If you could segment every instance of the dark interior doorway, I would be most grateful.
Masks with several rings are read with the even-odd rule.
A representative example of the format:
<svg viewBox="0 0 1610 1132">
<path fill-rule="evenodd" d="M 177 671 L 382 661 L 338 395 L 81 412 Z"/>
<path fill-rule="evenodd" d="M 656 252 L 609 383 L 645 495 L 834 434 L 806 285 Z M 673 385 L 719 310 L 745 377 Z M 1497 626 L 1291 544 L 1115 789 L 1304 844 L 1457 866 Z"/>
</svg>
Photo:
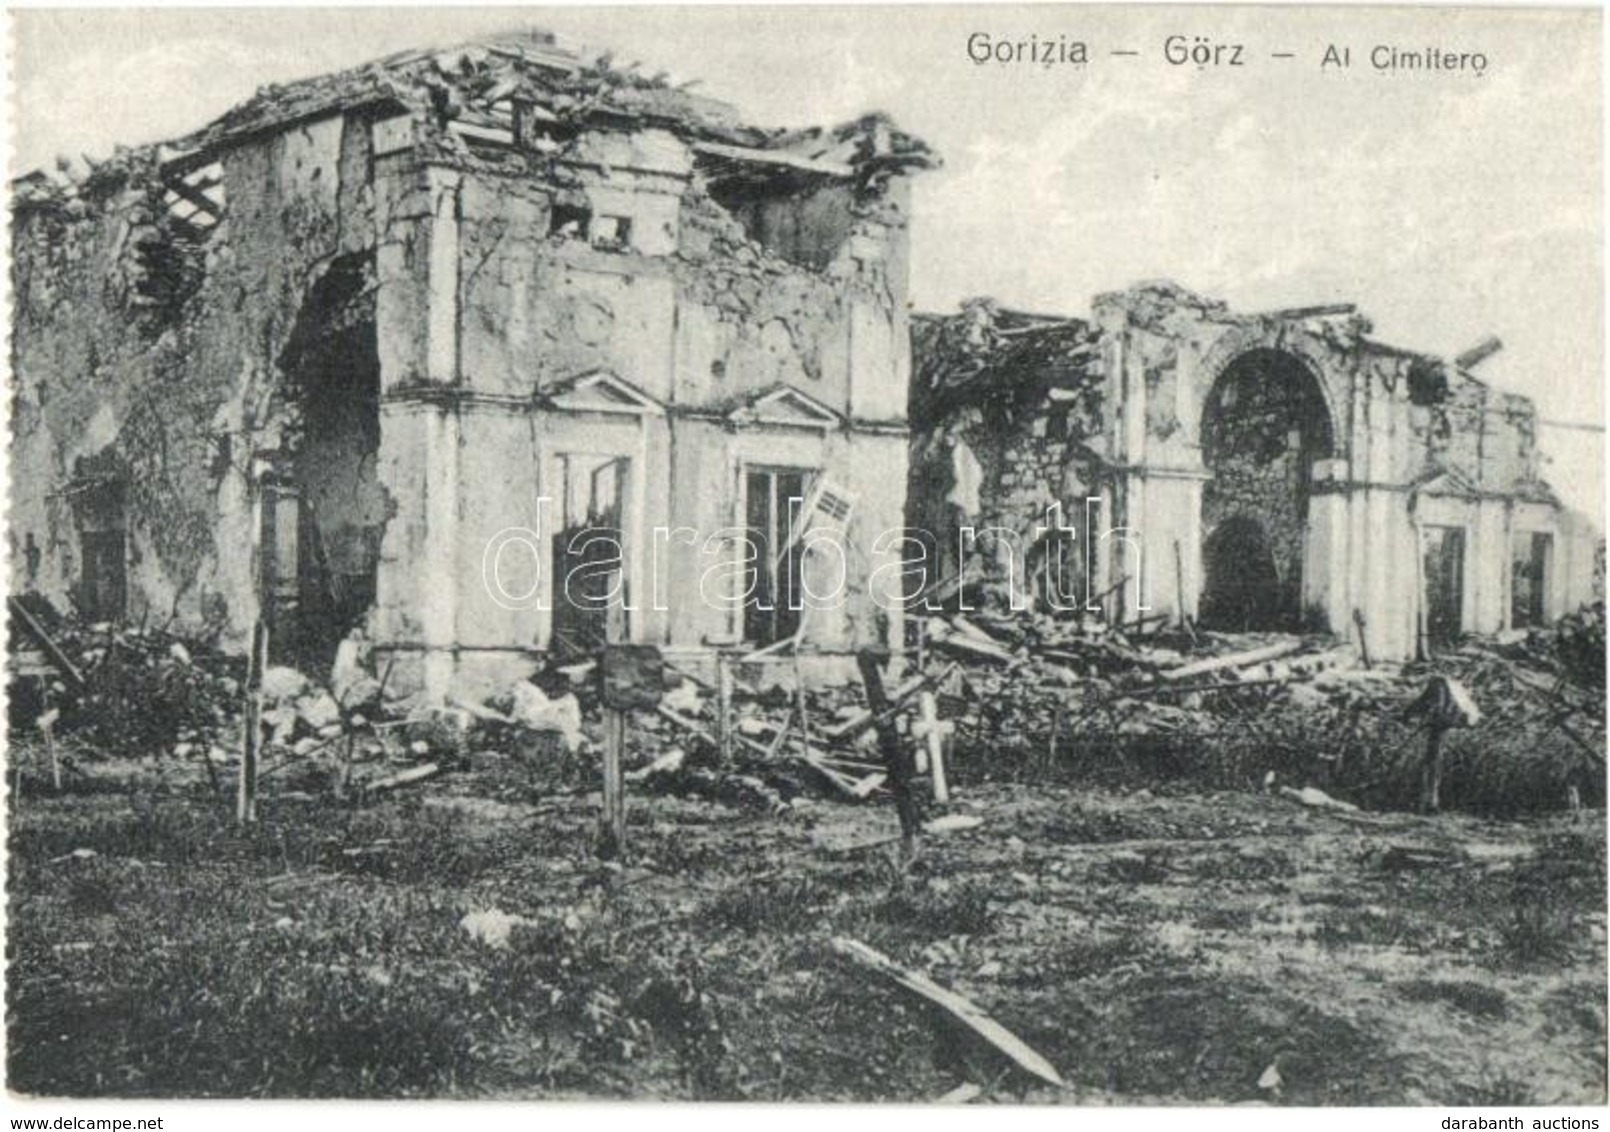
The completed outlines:
<svg viewBox="0 0 1610 1132">
<path fill-rule="evenodd" d="M 121 478 L 95 478 L 73 496 L 79 536 L 81 568 L 75 600 L 82 615 L 91 622 L 120 621 L 126 616 L 128 601 L 127 572 L 126 488 Z"/>
<path fill-rule="evenodd" d="M 552 544 L 553 581 L 552 652 L 564 660 L 596 656 L 607 642 L 625 639 L 625 595 L 621 587 L 625 553 L 622 517 L 630 461 L 623 457 L 572 453 L 559 456 L 561 512 Z"/>
<path fill-rule="evenodd" d="M 1552 536 L 1542 532 L 1523 532 L 1514 536 L 1512 551 L 1511 584 L 1511 628 L 1544 627 L 1547 623 L 1548 585 L 1552 559 Z"/>
<path fill-rule="evenodd" d="M 1422 543 L 1425 592 L 1425 630 L 1431 646 L 1444 646 L 1456 642 L 1464 631 L 1463 617 L 1465 545 L 1465 530 L 1459 527 L 1427 525 L 1423 529 Z"/>
<path fill-rule="evenodd" d="M 803 547 L 791 538 L 802 518 L 808 474 L 800 469 L 774 468 L 751 468 L 745 474 L 746 524 L 752 558 L 747 580 L 744 631 L 746 641 L 763 646 L 794 636 L 798 632 L 803 604 L 802 580 Z"/>
<path fill-rule="evenodd" d="M 380 373 L 370 261 L 367 255 L 338 258 L 311 290 L 281 361 L 300 412 L 300 427 L 290 459 L 264 500 L 264 609 L 270 628 L 270 650 L 275 659 L 320 671 L 328 667 L 342 638 L 365 620 L 376 599 L 376 578 L 382 536 L 392 508 L 378 477 Z"/>
<path fill-rule="evenodd" d="M 1226 520 L 1211 532 L 1204 544 L 1206 584 L 1200 612 L 1202 625 L 1225 631 L 1268 631 L 1283 628 L 1288 620 L 1282 579 L 1265 533 L 1257 521 L 1245 516 Z"/>
</svg>

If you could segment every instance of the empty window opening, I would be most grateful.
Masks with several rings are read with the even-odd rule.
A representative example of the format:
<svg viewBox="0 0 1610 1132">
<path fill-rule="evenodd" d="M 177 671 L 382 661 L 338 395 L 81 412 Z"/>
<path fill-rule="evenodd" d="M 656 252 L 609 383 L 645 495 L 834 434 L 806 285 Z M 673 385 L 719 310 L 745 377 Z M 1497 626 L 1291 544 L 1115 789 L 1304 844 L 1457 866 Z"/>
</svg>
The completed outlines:
<svg viewBox="0 0 1610 1132">
<path fill-rule="evenodd" d="M 1455 643 L 1464 631 L 1463 618 L 1465 555 L 1465 530 L 1459 527 L 1429 525 L 1423 528 L 1422 542 L 1424 593 L 1424 631 L 1427 644 L 1434 647 Z"/>
<path fill-rule="evenodd" d="M 1551 534 L 1539 532 L 1524 532 L 1516 535 L 1512 545 L 1511 589 L 1511 625 L 1515 628 L 1535 628 L 1547 625 L 1549 576 L 1552 563 L 1553 541 Z"/>
<path fill-rule="evenodd" d="M 549 235 L 586 240 L 589 236 L 592 214 L 589 208 L 577 205 L 555 203 L 550 214 Z"/>
<path fill-rule="evenodd" d="M 598 247 L 613 250 L 628 250 L 631 243 L 632 222 L 628 217 L 612 215 L 600 215 L 594 220 L 591 230 L 591 242 Z"/>
<path fill-rule="evenodd" d="M 745 589 L 744 638 L 761 646 L 789 638 L 798 632 L 803 604 L 803 546 L 795 535 L 803 516 L 808 473 L 800 469 L 752 468 L 745 473 L 745 502 L 748 566 Z"/>
<path fill-rule="evenodd" d="M 626 457 L 567 452 L 559 456 L 558 511 L 551 552 L 553 566 L 552 651 L 562 659 L 595 655 L 608 642 L 625 640 L 627 632 L 624 583 L 624 537 L 622 521 L 630 462 Z"/>
<path fill-rule="evenodd" d="M 1058 407 L 1050 410 L 1046 415 L 1045 436 L 1048 441 L 1067 441 L 1073 433 L 1070 424 L 1070 410 L 1065 407 Z"/>
</svg>

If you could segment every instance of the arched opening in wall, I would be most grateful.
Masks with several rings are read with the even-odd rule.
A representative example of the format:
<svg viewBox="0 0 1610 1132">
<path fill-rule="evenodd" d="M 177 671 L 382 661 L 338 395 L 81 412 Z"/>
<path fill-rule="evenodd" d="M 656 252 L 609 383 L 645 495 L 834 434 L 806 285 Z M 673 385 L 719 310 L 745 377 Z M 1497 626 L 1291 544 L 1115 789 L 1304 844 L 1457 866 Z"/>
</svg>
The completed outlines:
<svg viewBox="0 0 1610 1132">
<path fill-rule="evenodd" d="M 363 622 L 374 602 L 381 538 L 392 508 L 378 477 L 380 375 L 370 257 L 366 254 L 338 257 L 311 288 L 279 364 L 287 378 L 296 426 L 274 479 L 262 490 L 262 571 L 263 604 L 274 658 L 318 670 L 327 669 L 342 638 Z"/>
<path fill-rule="evenodd" d="M 1210 535 L 1204 550 L 1205 583 L 1199 609 L 1203 626 L 1226 630 L 1297 630 L 1302 624 L 1302 570 L 1314 462 L 1335 455 L 1335 432 L 1319 381 L 1304 361 L 1284 351 L 1259 348 L 1239 355 L 1220 373 L 1205 403 L 1201 434 L 1204 462 L 1211 476 L 1203 491 L 1202 523 Z"/>
</svg>

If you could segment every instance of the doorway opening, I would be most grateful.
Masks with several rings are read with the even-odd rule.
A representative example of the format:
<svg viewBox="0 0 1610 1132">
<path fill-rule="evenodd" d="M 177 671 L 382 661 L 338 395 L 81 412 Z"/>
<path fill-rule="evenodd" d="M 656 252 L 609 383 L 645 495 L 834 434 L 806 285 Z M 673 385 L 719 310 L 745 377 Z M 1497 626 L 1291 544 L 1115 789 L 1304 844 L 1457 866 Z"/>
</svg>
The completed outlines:
<svg viewBox="0 0 1610 1132">
<path fill-rule="evenodd" d="M 745 510 L 750 562 L 745 585 L 744 640 L 760 647 L 793 637 L 798 632 L 803 606 L 802 576 L 804 548 L 794 536 L 802 519 L 809 473 L 798 468 L 750 468 L 745 471 Z"/>
<path fill-rule="evenodd" d="M 1241 515 L 1221 523 L 1204 541 L 1206 584 L 1200 611 L 1202 625 L 1225 631 L 1241 632 L 1278 630 L 1286 626 L 1288 612 L 1284 604 L 1282 579 L 1266 533 L 1256 520 Z"/>
<path fill-rule="evenodd" d="M 1553 540 L 1550 534 L 1542 532 L 1522 532 L 1515 535 L 1512 543 L 1511 590 L 1511 627 L 1516 629 L 1542 627 L 1547 623 L 1549 576 L 1553 553 Z"/>
<path fill-rule="evenodd" d="M 338 258 L 312 287 L 280 362 L 299 413 L 300 426 L 290 458 L 263 497 L 263 604 L 270 631 L 270 656 L 316 670 L 327 669 L 342 638 L 365 620 L 374 603 L 381 541 L 392 507 L 378 477 L 380 373 L 370 256 L 352 255 Z"/>
<path fill-rule="evenodd" d="M 553 654 L 564 660 L 596 656 L 607 642 L 626 640 L 623 515 L 630 461 L 625 457 L 580 453 L 559 454 L 559 509 L 551 549 L 554 594 L 551 637 Z"/>
<path fill-rule="evenodd" d="M 1422 543 L 1426 642 L 1433 647 L 1445 646 L 1456 642 L 1463 633 L 1465 530 L 1461 527 L 1428 525 L 1423 528 Z"/>
</svg>

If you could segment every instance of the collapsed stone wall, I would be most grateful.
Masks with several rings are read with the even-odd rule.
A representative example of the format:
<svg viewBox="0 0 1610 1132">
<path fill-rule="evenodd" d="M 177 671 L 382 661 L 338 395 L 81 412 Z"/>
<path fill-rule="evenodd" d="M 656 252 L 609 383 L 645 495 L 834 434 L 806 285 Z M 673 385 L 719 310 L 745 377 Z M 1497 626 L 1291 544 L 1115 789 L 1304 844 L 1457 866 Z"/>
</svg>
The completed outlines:
<svg viewBox="0 0 1610 1132">
<path fill-rule="evenodd" d="M 803 193 L 801 207 L 821 211 L 824 199 L 840 210 L 818 224 L 791 226 L 779 245 L 763 241 L 716 199 L 685 146 L 669 133 L 649 130 L 626 136 L 579 137 L 580 152 L 612 159 L 607 176 L 583 161 L 557 165 L 537 177 L 486 174 L 466 181 L 460 198 L 464 321 L 461 365 L 465 382 L 485 392 L 519 396 L 593 370 L 610 370 L 667 404 L 717 410 L 777 384 L 792 384 L 845 415 L 884 420 L 903 417 L 903 390 L 891 377 L 905 346 L 903 186 L 854 202 L 844 198 L 851 186 L 827 186 Z M 616 245 L 555 229 L 561 208 L 596 220 L 610 212 L 629 222 L 631 236 Z M 865 388 L 852 391 L 851 338 L 861 333 L 855 345 Z M 866 352 L 881 342 L 879 358 Z"/>
<path fill-rule="evenodd" d="M 1530 399 L 1498 391 L 1463 373 L 1442 371 L 1437 378 L 1407 383 L 1414 443 L 1407 454 L 1406 478 L 1413 479 L 1451 471 L 1471 486 L 1494 492 L 1533 495 L 1541 488 L 1540 460 L 1536 445 L 1536 411 Z"/>
<path fill-rule="evenodd" d="M 1095 553 L 1090 545 L 1105 520 L 1100 504 L 1089 506 L 1089 499 L 1109 500 L 1113 484 L 1107 465 L 1107 403 L 1094 347 L 1084 325 L 1061 319 L 1027 323 L 986 300 L 974 300 L 954 319 L 931 319 L 917 325 L 911 415 L 919 427 L 913 439 L 907 510 L 907 523 L 925 535 L 931 583 L 942 583 L 962 572 L 981 584 L 981 598 L 997 605 L 1026 601 L 1043 609 L 1068 610 L 1094 596 L 1088 572 Z M 978 532 L 974 540 L 960 537 L 963 526 Z"/>
<path fill-rule="evenodd" d="M 130 616 L 237 645 L 256 614 L 249 478 L 253 456 L 288 443 L 286 402 L 278 360 L 312 285 L 327 262 L 362 239 L 365 186 L 343 178 L 368 135 L 337 118 L 231 148 L 217 170 L 226 218 L 206 232 L 176 217 L 156 151 L 125 152 L 78 178 L 35 178 L 19 184 L 13 204 L 15 406 L 12 457 L 13 508 L 10 528 L 15 575 L 60 603 L 72 603 L 81 568 L 73 496 L 90 478 L 112 476 L 125 485 Z M 42 552 L 32 571 L 17 556 L 30 539 Z"/>
</svg>

